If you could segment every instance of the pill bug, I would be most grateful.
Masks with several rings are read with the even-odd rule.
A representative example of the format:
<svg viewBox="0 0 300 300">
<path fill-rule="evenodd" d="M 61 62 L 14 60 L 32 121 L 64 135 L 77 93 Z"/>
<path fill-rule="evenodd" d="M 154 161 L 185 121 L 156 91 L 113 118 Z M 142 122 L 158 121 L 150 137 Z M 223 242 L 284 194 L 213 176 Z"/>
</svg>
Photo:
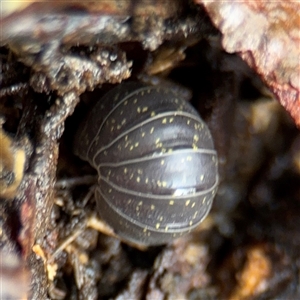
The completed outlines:
<svg viewBox="0 0 300 300">
<path fill-rule="evenodd" d="M 88 162 L 98 170 L 98 183 L 95 194 L 99 214 L 114 230 L 120 236 L 126 240 L 143 245 L 156 245 L 166 243 L 192 230 L 204 219 L 210 210 L 218 184 L 218 175 L 217 156 L 209 130 L 194 108 L 170 89 L 159 86 L 146 86 L 140 83 L 131 82 L 120 84 L 107 93 L 103 98 L 99 100 L 77 132 L 74 147 L 75 154 Z"/>
</svg>

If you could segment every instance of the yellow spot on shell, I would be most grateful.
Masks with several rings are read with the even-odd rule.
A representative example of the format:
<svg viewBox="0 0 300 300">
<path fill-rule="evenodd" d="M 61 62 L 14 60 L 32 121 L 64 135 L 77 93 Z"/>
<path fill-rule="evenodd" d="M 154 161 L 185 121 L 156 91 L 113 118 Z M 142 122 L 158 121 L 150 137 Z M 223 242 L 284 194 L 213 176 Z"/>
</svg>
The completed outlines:
<svg viewBox="0 0 300 300">
<path fill-rule="evenodd" d="M 171 123 L 175 120 L 174 119 L 172 116 L 169 120 L 169 123 Z"/>
<path fill-rule="evenodd" d="M 153 117 L 157 114 L 154 112 L 155 111 L 151 112 L 151 117 Z"/>
<path fill-rule="evenodd" d="M 148 111 L 148 107 L 143 107 L 142 112 L 144 112 Z"/>
<path fill-rule="evenodd" d="M 169 205 L 174 205 L 174 200 L 170 200 L 169 203 Z"/>
<path fill-rule="evenodd" d="M 192 157 L 191 156 L 187 156 L 187 159 L 185 160 L 190 161 L 192 160 Z"/>
<path fill-rule="evenodd" d="M 166 160 L 161 160 L 161 165 L 164 165 L 165 161 Z"/>
<path fill-rule="evenodd" d="M 154 131 L 154 127 L 152 127 L 150 131 L 150 133 L 151 135 Z"/>
<path fill-rule="evenodd" d="M 151 210 L 154 210 L 155 208 L 155 206 L 153 205 L 151 205 Z"/>
<path fill-rule="evenodd" d="M 136 181 L 139 182 L 140 182 L 140 177 L 137 177 Z"/>
<path fill-rule="evenodd" d="M 166 124 L 167 123 L 167 119 L 165 118 L 162 120 L 162 124 Z"/>
<path fill-rule="evenodd" d="M 189 205 L 190 201 L 190 199 L 188 199 L 185 204 L 187 207 Z"/>
<path fill-rule="evenodd" d="M 157 223 L 156 225 L 156 229 L 159 229 L 160 225 L 160 223 Z"/>
</svg>

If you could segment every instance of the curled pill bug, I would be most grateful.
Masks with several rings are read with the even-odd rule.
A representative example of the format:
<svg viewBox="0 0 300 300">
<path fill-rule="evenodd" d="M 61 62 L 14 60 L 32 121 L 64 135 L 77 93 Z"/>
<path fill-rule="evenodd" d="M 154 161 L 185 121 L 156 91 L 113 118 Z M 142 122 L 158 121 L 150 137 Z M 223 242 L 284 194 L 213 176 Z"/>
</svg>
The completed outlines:
<svg viewBox="0 0 300 300">
<path fill-rule="evenodd" d="M 213 199 L 216 193 L 219 180 L 217 155 L 209 129 L 193 107 L 170 89 L 159 86 L 146 86 L 140 83 L 130 82 L 120 84 L 108 92 L 93 108 L 77 132 L 74 147 L 75 154 L 84 160 L 88 161 L 98 172 L 98 182 L 95 194 L 99 216 L 122 238 L 130 242 L 147 246 L 164 244 L 193 230 L 209 213 Z"/>
</svg>

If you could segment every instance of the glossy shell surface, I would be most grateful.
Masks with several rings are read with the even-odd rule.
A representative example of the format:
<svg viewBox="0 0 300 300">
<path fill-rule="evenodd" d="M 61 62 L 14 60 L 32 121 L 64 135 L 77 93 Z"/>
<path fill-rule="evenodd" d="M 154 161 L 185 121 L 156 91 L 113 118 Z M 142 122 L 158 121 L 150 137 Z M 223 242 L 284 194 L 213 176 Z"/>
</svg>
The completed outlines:
<svg viewBox="0 0 300 300">
<path fill-rule="evenodd" d="M 110 91 L 100 100 L 92 110 L 76 135 L 75 148 L 75 153 L 96 168 L 98 172 L 98 186 L 96 190 L 96 197 L 99 214 L 115 231 L 118 235 L 131 242 L 146 245 L 153 245 L 166 243 L 192 230 L 204 219 L 210 210 L 218 184 L 218 175 L 217 156 L 209 130 L 194 108 L 170 89 L 157 86 L 145 86 L 139 83 L 123 83 Z"/>
</svg>

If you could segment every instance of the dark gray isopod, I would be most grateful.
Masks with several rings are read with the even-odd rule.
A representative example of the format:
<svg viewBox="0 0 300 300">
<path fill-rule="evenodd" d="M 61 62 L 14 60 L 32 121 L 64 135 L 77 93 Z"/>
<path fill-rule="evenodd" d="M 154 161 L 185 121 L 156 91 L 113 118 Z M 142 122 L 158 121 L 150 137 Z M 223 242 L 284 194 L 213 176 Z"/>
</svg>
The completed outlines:
<svg viewBox="0 0 300 300">
<path fill-rule="evenodd" d="M 130 82 L 121 84 L 107 93 L 103 98 L 99 100 L 88 116 L 76 135 L 75 146 L 75 154 L 87 161 L 97 169 L 99 178 L 96 193 L 97 205 L 100 216 L 114 229 L 117 234 L 128 241 L 144 245 L 157 245 L 166 243 L 192 230 L 204 219 L 210 210 L 214 196 L 217 190 L 218 180 L 217 154 L 214 148 L 212 137 L 206 125 L 192 106 L 169 89 L 157 86 L 145 86 L 139 83 Z"/>
</svg>

